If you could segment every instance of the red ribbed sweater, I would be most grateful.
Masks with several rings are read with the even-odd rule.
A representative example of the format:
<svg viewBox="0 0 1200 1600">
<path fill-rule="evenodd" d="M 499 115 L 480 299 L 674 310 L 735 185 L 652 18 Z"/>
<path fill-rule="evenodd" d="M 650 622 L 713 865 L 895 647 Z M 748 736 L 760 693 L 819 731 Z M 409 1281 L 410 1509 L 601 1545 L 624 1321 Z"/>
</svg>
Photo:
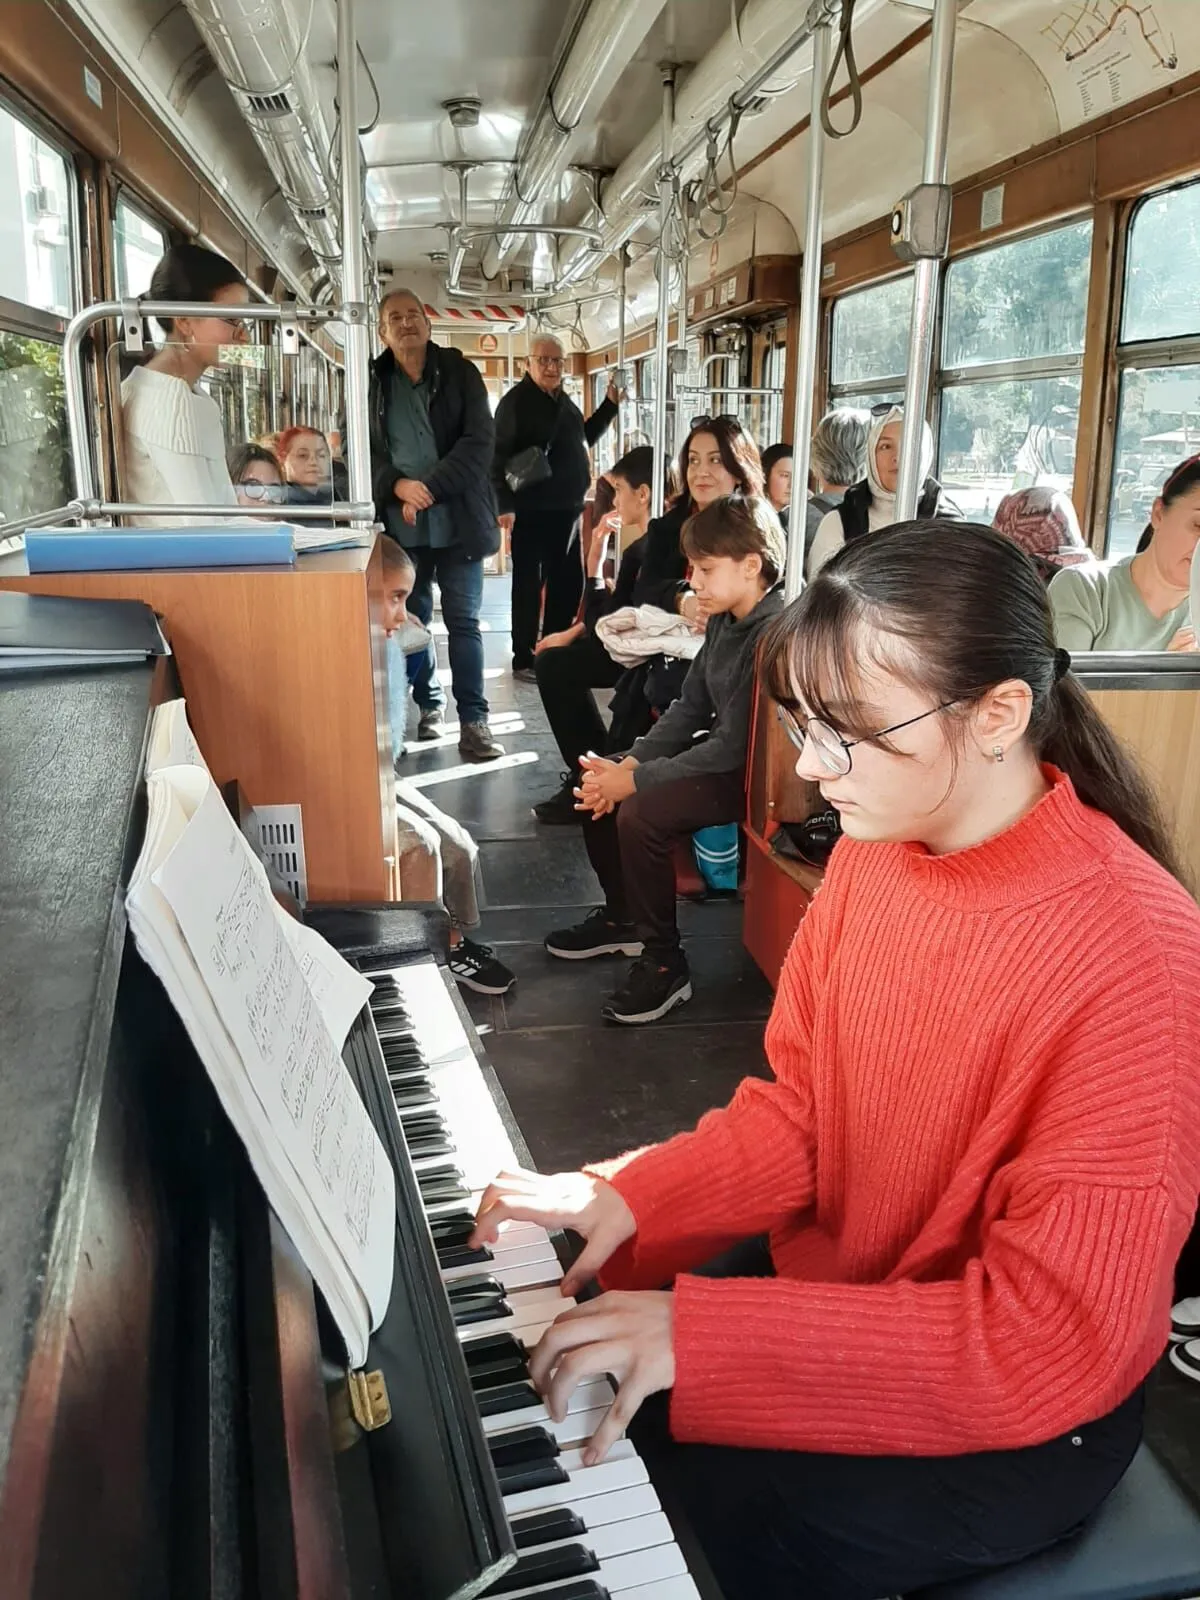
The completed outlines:
<svg viewBox="0 0 1200 1600">
<path fill-rule="evenodd" d="M 951 1454 L 1035 1444 L 1109 1412 L 1143 1379 L 1166 1343 L 1174 1262 L 1189 1230 L 1200 1183 L 1200 911 L 1184 890 L 1048 767 L 1054 788 L 1013 828 L 971 849 L 937 858 L 919 846 L 841 842 L 786 960 L 765 1041 L 774 1081 L 746 1080 L 729 1105 L 665 1144 L 593 1169 L 609 1177 L 634 1211 L 638 1233 L 605 1271 L 606 1287 L 659 1287 L 675 1276 L 673 1431 L 679 1440 L 856 1454 Z M 778 1278 L 719 1280 L 686 1274 L 736 1239 L 768 1231 Z"/>
</svg>

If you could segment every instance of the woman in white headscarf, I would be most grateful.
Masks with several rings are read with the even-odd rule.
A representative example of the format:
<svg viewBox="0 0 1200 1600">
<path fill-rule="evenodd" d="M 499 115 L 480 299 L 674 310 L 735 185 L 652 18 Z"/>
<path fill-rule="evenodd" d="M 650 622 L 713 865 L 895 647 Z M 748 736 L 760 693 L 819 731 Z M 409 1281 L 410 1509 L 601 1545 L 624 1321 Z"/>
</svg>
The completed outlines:
<svg viewBox="0 0 1200 1600">
<path fill-rule="evenodd" d="M 903 407 L 893 406 L 873 417 L 867 439 L 865 479 L 847 489 L 839 505 L 823 518 L 812 542 L 805 574 L 811 579 L 844 543 L 888 527 L 896 521 L 895 502 L 904 419 Z M 928 424 L 923 422 L 920 469 L 923 486 L 916 513 L 918 518 L 959 514 L 942 503 L 939 484 L 928 475 L 933 461 L 933 438 Z"/>
</svg>

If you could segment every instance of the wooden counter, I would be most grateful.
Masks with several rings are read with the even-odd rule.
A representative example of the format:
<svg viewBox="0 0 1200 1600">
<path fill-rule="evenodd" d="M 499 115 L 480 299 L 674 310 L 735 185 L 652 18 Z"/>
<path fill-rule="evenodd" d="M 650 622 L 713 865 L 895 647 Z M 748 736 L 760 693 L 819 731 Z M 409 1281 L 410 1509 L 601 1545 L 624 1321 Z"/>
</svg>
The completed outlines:
<svg viewBox="0 0 1200 1600">
<path fill-rule="evenodd" d="M 252 805 L 300 804 L 302 812 L 309 895 L 313 901 L 383 901 L 401 898 L 395 870 L 395 813 L 381 610 L 382 578 L 379 551 L 374 547 L 302 556 L 294 568 L 239 568 L 29 575 L 23 555 L 0 558 L 0 588 L 59 595 L 141 599 L 158 611 L 172 646 L 194 733 L 218 783 L 237 778 Z"/>
</svg>

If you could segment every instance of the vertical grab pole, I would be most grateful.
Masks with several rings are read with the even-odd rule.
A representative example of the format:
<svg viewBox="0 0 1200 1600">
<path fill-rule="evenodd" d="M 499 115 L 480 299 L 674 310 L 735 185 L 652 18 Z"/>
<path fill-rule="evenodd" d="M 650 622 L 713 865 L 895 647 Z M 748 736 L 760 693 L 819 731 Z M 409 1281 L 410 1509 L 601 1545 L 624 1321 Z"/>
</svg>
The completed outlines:
<svg viewBox="0 0 1200 1600">
<path fill-rule="evenodd" d="M 627 269 L 628 265 L 628 246 L 622 246 L 618 256 L 618 295 L 617 366 L 617 380 L 620 394 L 624 395 L 627 387 L 625 373 Z M 617 424 L 618 428 L 618 443 L 617 456 L 623 454 L 623 447 L 626 434 L 626 400 L 622 398 L 619 403 Z"/>
<path fill-rule="evenodd" d="M 688 271 L 689 263 L 687 238 L 688 228 L 686 197 L 682 203 L 681 230 L 683 245 L 679 268 L 680 279 L 677 312 L 676 347 L 681 353 L 676 366 L 674 390 L 674 411 L 675 427 L 671 445 L 672 456 L 682 445 L 682 440 L 686 435 L 685 418 L 680 416 L 681 404 L 680 395 L 686 380 L 687 316 L 688 294 Z"/>
<path fill-rule="evenodd" d="M 661 67 L 663 90 L 662 115 L 662 147 L 658 178 L 659 196 L 658 291 L 655 357 L 655 384 L 653 446 L 654 450 L 653 473 L 652 516 L 662 516 L 665 502 L 664 458 L 666 453 L 667 405 L 669 378 L 670 267 L 665 240 L 670 223 L 673 198 L 672 152 L 674 129 L 674 91 L 676 71 L 674 64 L 664 63 Z"/>
<path fill-rule="evenodd" d="M 362 193 L 360 161 L 356 31 L 353 0 L 337 0 L 337 81 L 340 130 L 342 225 L 342 300 L 346 320 L 345 332 L 346 464 L 348 469 L 350 501 L 362 503 L 372 500 L 368 406 L 369 363 L 371 351 L 366 296 Z"/>
<path fill-rule="evenodd" d="M 808 478 L 813 424 L 813 405 L 820 323 L 820 293 L 822 258 L 823 186 L 825 134 L 822 117 L 822 102 L 829 71 L 832 26 L 827 18 L 814 28 L 808 158 L 807 209 L 801 280 L 801 320 L 793 418 L 793 468 L 785 576 L 785 600 L 792 601 L 803 589 Z"/>
<path fill-rule="evenodd" d="M 915 263 L 905 399 L 905 417 L 895 509 L 898 522 L 912 519 L 916 514 L 921 485 L 920 453 L 930 387 L 942 255 L 920 256 Z M 948 137 L 957 0 L 934 0 L 922 184 L 942 186 L 946 185 Z"/>
</svg>

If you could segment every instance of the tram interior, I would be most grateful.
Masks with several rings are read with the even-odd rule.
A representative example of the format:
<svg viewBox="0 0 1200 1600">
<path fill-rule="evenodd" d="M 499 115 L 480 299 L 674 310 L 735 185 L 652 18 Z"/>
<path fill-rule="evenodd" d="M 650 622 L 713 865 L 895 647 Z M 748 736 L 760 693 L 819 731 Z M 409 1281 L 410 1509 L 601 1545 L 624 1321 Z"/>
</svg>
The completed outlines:
<svg viewBox="0 0 1200 1600">
<path fill-rule="evenodd" d="M 737 890 L 710 890 L 688 852 L 679 861 L 679 922 L 691 968 L 692 998 L 652 1026 L 617 1029 L 600 1015 L 619 962 L 553 960 L 545 934 L 584 916 L 600 898 L 579 827 L 543 825 L 532 810 L 561 786 L 563 761 L 532 674 L 515 674 L 509 532 L 486 560 L 479 611 L 488 727 L 503 753 L 480 762 L 461 753 L 447 625 L 440 605 L 431 622 L 446 720 L 426 739 L 414 698 L 395 728 L 397 659 L 386 646 L 367 390 L 381 304 L 405 290 L 427 321 L 433 344 L 458 351 L 482 378 L 492 412 L 523 381 L 539 339 L 557 341 L 564 389 L 588 418 L 615 385 L 620 409 L 589 451 L 591 479 L 574 549 L 589 554 L 596 484 L 630 448 L 652 447 L 654 512 L 670 497 L 664 470 L 700 418 L 734 417 L 758 448 L 792 446 L 787 598 L 802 588 L 811 432 L 831 407 L 928 417 L 934 476 L 957 516 L 989 525 L 1006 495 L 1042 487 L 1072 502 L 1090 561 L 1131 558 L 1169 474 L 1200 449 L 1200 4 L 1187 0 L 513 0 L 183 0 L 6 0 L 0 7 L 0 601 L 6 592 L 145 601 L 164 619 L 197 741 L 219 783 L 240 785 L 247 806 L 299 808 L 311 903 L 401 906 L 433 897 L 407 883 L 395 825 L 397 778 L 450 815 L 478 844 L 483 940 L 516 981 L 504 994 L 461 993 L 534 1165 L 552 1172 L 671 1137 L 767 1068 L 762 1038 L 783 956 L 821 881 L 821 868 L 781 850 L 780 830 L 822 810 L 763 692 L 753 705 Z M 121 381 L 172 339 L 144 306 L 163 254 L 188 241 L 220 253 L 246 282 L 245 328 L 202 377 L 229 448 L 309 429 L 346 471 L 314 505 L 241 502 L 238 517 L 335 529 L 358 543 L 296 558 L 286 569 L 35 570 L 36 535 L 65 526 L 100 537 L 138 522 L 121 425 Z M 1200 885 L 1200 657 L 1191 652 L 1075 657 L 1081 682 L 1152 775 L 1195 885 Z M 1200 1390 L 1164 1365 L 1152 1381 L 1146 1434 L 1168 1475 L 1157 1488 L 1162 1543 L 1200 1583 Z M 976 1596 L 1195 1596 L 1125 1551 L 1125 1527 L 1089 1563 L 953 1591 Z M 897 502 L 917 505 L 920 429 L 905 430 Z M 948 199 L 932 248 L 920 244 L 920 186 Z M 219 506 L 189 506 L 176 525 L 221 527 Z M 1154 1518 L 1140 1501 L 1122 1515 L 1153 1542 Z M 28 1584 L 13 1595 L 83 1592 Z M 616 578 L 621 539 L 600 577 Z"/>
</svg>

